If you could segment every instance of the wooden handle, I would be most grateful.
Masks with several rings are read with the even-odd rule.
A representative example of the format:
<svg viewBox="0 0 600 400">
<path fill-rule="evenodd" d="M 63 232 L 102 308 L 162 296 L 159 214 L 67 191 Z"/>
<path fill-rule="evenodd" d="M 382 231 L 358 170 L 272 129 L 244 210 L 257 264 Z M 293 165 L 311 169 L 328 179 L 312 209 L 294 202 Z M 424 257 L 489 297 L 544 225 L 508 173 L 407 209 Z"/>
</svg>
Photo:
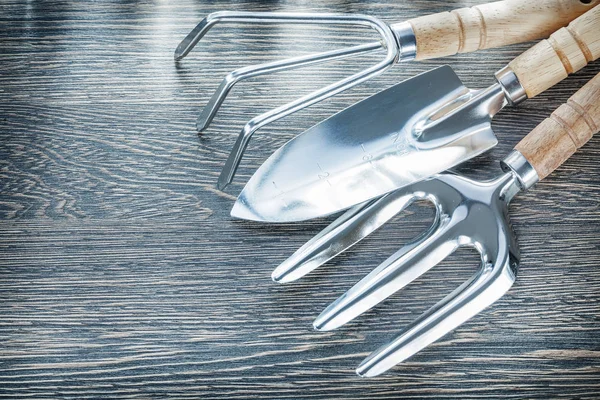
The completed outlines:
<svg viewBox="0 0 600 400">
<path fill-rule="evenodd" d="M 582 146 L 595 134 L 600 130 L 600 74 L 598 74 L 568 100 L 567 103 L 563 104 L 533 130 L 515 147 L 530 163 L 536 171 L 540 180 L 544 178 L 556 169 Z"/>
<path fill-rule="evenodd" d="M 529 98 L 533 97 L 556 84 L 565 78 L 571 73 L 575 72 L 584 67 L 589 62 L 596 60 L 600 55 L 600 6 L 597 6 L 570 23 L 567 28 L 562 28 L 550 36 L 549 40 L 543 40 L 519 56 L 509 64 L 509 68 L 515 73 Z"/>
<path fill-rule="evenodd" d="M 421 17 L 409 20 L 415 34 L 417 49 L 416 59 L 421 60 L 498 47 L 544 38 L 600 3 L 600 0 L 505 0 Z"/>
</svg>

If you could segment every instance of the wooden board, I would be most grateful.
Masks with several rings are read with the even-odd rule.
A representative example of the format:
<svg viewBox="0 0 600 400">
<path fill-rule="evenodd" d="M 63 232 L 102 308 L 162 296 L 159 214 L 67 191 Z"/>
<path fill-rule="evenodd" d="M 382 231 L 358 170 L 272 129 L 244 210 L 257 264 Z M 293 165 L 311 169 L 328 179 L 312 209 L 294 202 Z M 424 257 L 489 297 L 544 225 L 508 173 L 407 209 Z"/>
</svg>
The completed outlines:
<svg viewBox="0 0 600 400">
<path fill-rule="evenodd" d="M 367 354 L 397 334 L 401 328 L 470 276 L 477 269 L 478 257 L 473 251 L 461 251 L 405 290 L 340 331 L 325 333 L 313 332 L 311 322 L 325 306 L 429 224 L 433 211 L 428 207 L 414 207 L 368 239 L 297 284 L 285 286 L 270 282 L 272 269 L 327 224 L 327 220 L 275 227 L 232 220 L 227 214 L 244 182 L 268 155 L 287 140 L 330 114 L 394 83 L 449 62 L 470 88 L 491 85 L 493 73 L 529 46 L 525 45 L 397 66 L 380 77 L 260 130 L 252 140 L 233 185 L 225 194 L 214 189 L 217 177 L 238 132 L 249 118 L 374 62 L 373 56 L 341 61 L 249 81 L 236 86 L 211 127 L 199 137 L 194 120 L 227 71 L 247 65 L 366 40 L 364 31 L 291 27 L 244 29 L 240 26 L 218 27 L 178 66 L 171 55 L 178 43 L 206 13 L 225 9 L 370 13 L 390 22 L 477 3 L 472 1 L 311 2 L 310 8 L 291 1 L 263 2 L 36 2 L 5 0 L 0 7 L 0 398 L 25 398 L 297 398 L 596 398 L 600 396 L 600 138 L 595 137 L 560 169 L 529 192 L 516 197 L 509 211 L 523 251 L 519 276 L 512 290 L 491 308 L 384 376 L 374 379 L 357 378 L 353 370 Z M 600 70 L 596 62 L 539 97 L 499 114 L 493 123 L 501 143 L 495 150 L 460 168 L 471 176 L 491 177 L 498 173 L 497 162 L 530 130 Z"/>
</svg>

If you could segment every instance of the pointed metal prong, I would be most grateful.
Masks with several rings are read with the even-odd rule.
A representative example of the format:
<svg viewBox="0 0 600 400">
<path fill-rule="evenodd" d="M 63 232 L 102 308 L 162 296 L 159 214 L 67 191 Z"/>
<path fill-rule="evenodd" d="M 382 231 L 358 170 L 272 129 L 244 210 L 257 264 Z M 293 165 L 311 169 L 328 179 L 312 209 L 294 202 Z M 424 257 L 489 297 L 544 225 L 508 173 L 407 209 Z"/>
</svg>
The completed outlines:
<svg viewBox="0 0 600 400">
<path fill-rule="evenodd" d="M 501 263 L 490 266 L 483 266 L 478 273 L 429 310 L 404 330 L 402 334 L 390 343 L 381 347 L 364 360 L 357 369 L 357 374 L 366 377 L 373 377 L 385 372 L 394 366 L 410 357 L 428 345 L 442 337 L 492 304 L 507 292 L 515 280 L 516 265 L 512 265 L 506 250 Z"/>
<path fill-rule="evenodd" d="M 336 59 L 340 59 L 353 56 L 362 53 L 370 52 L 381 49 L 381 43 L 376 42 L 341 49 L 302 56 L 287 59 L 263 64 L 244 67 L 231 72 L 225 76 L 218 88 L 202 111 L 201 115 L 197 118 L 197 128 L 200 133 L 208 127 L 230 91 L 236 83 L 249 78 L 282 71 L 289 70 Z"/>
<path fill-rule="evenodd" d="M 360 20 L 362 25 L 369 26 L 377 31 L 382 37 L 386 45 L 386 54 L 383 60 L 372 66 L 352 75 L 302 97 L 253 118 L 243 128 L 225 164 L 219 179 L 221 186 L 232 181 L 248 142 L 255 131 L 268 124 L 337 94 L 382 73 L 395 63 L 399 55 L 399 51 L 394 34 L 390 26 L 374 18 L 363 16 L 350 16 L 342 17 L 336 16 L 331 21 L 326 18 L 312 18 L 311 22 L 319 21 L 343 24 L 354 24 Z M 288 22 L 293 22 L 309 23 L 296 16 Z M 268 22 L 277 20 L 273 19 Z"/>
<path fill-rule="evenodd" d="M 447 216 L 442 216 L 438 227 L 432 232 L 428 232 L 419 243 L 404 247 L 390 257 L 325 309 L 316 319 L 313 324 L 315 329 L 325 331 L 336 329 L 370 309 L 410 283 L 442 261 L 457 249 L 458 244 L 454 229 L 458 222 Z"/>
<path fill-rule="evenodd" d="M 180 43 L 177 47 L 174 53 L 174 57 L 175 61 L 179 61 L 185 57 L 195 46 L 210 29 L 214 25 L 222 19 L 227 16 L 228 12 L 216 12 L 210 14 L 199 23 L 196 26 Z"/>
<path fill-rule="evenodd" d="M 423 197 L 418 193 L 414 193 L 413 185 L 385 195 L 380 198 L 365 202 L 350 209 L 317 235 L 310 240 L 274 270 L 272 277 L 274 281 L 285 283 L 291 282 L 302 277 L 354 245 L 369 235 L 410 205 L 414 201 Z M 439 219 L 436 213 L 435 225 Z"/>
<path fill-rule="evenodd" d="M 221 191 L 231 183 L 239 165 L 242 157 L 249 142 L 252 134 L 256 129 L 251 120 L 244 128 L 238 136 L 218 178 L 217 187 Z"/>
<path fill-rule="evenodd" d="M 357 14 L 300 13 L 268 12 L 221 11 L 210 14 L 205 18 L 184 38 L 175 51 L 175 60 L 180 60 L 186 56 L 211 27 L 218 23 L 262 23 L 273 24 L 284 23 L 342 25 L 359 25 L 371 27 L 379 33 L 388 49 L 388 53 L 393 52 L 397 55 L 398 51 L 396 43 L 395 35 L 390 26 L 376 18 L 370 16 Z M 391 48 L 396 46 L 396 50 Z M 412 53 L 409 56 L 414 57 Z"/>
<path fill-rule="evenodd" d="M 197 131 L 202 132 L 210 125 L 222 103 L 223 103 L 227 95 L 231 89 L 238 80 L 234 74 L 238 71 L 233 71 L 224 78 L 217 89 L 203 109 L 196 122 Z"/>
<path fill-rule="evenodd" d="M 174 53 L 174 57 L 175 61 L 179 61 L 183 59 L 191 50 L 210 28 L 208 21 L 209 17 L 205 18 L 183 39 L 177 47 Z"/>
<path fill-rule="evenodd" d="M 348 226 L 356 223 L 357 218 L 375 202 L 381 199 L 364 202 L 349 209 L 332 223 L 302 246 L 291 256 L 279 265 L 272 273 L 272 277 L 273 281 L 281 283 L 290 283 L 304 276 L 337 255 L 344 250 L 342 242 L 344 242 L 343 235 Z"/>
<path fill-rule="evenodd" d="M 222 180 L 220 176 L 218 180 L 216 186 L 218 190 L 223 191 L 228 187 L 231 182 L 231 181 L 232 180 L 228 181 L 224 178 Z M 249 219 L 247 218 L 241 218 L 244 219 Z M 233 213 L 232 216 L 234 216 Z"/>
</svg>

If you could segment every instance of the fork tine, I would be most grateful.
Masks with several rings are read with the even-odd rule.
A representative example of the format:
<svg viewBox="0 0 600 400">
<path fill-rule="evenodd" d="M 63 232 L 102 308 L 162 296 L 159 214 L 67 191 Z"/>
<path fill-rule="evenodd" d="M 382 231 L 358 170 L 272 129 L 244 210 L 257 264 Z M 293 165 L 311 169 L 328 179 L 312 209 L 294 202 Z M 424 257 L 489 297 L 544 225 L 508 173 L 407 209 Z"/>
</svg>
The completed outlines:
<svg viewBox="0 0 600 400">
<path fill-rule="evenodd" d="M 322 231 L 305 244 L 273 271 L 272 277 L 275 282 L 287 283 L 297 280 L 343 252 L 369 235 L 407 207 L 416 200 L 423 198 L 423 194 L 414 191 L 411 186 L 386 194 L 380 198 L 362 203 L 348 210 Z M 432 226 L 436 226 L 439 221 L 439 216 L 437 212 Z M 419 236 L 414 242 L 413 246 L 417 244 L 423 236 Z"/>
<path fill-rule="evenodd" d="M 347 227 L 355 224 L 360 215 L 371 208 L 373 204 L 382 199 L 376 199 L 359 204 L 351 208 L 320 232 L 312 238 L 278 266 L 272 273 L 272 277 L 273 281 L 281 283 L 290 283 L 304 276 L 329 260 L 342 252 L 351 245 L 344 247 L 343 242 L 343 236 Z"/>
<path fill-rule="evenodd" d="M 313 324 L 315 329 L 323 331 L 333 330 L 341 326 L 370 309 L 423 274 L 443 260 L 457 249 L 458 245 L 455 234 L 454 229 L 460 222 L 460 218 L 451 218 L 443 215 L 438 226 L 415 246 L 405 246 L 391 256 L 339 298 L 328 306 L 315 320 Z"/>
<path fill-rule="evenodd" d="M 359 376 L 372 377 L 383 373 L 445 335 L 492 304 L 506 293 L 515 281 L 516 275 L 516 266 L 509 256 L 509 252 L 506 248 L 499 258 L 500 262 L 489 265 L 484 264 L 474 276 L 429 310 L 405 329 L 402 334 L 391 342 L 381 347 L 365 359 L 359 366 L 356 371 Z"/>
<path fill-rule="evenodd" d="M 207 104 L 203 109 L 197 120 L 197 128 L 199 132 L 205 130 L 210 124 L 230 91 L 237 82 L 250 78 L 276 72 L 288 70 L 336 59 L 340 59 L 355 56 L 356 54 L 370 52 L 381 49 L 381 43 L 376 42 L 341 49 L 306 55 L 268 63 L 244 67 L 231 72 L 224 77 L 221 83 Z"/>
</svg>

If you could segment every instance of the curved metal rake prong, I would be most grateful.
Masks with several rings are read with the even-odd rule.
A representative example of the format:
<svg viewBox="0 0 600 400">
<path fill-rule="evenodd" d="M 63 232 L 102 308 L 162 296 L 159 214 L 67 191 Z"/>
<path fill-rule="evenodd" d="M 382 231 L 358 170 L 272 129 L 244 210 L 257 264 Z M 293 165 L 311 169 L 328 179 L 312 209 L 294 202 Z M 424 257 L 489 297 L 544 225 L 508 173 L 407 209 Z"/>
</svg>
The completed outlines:
<svg viewBox="0 0 600 400">
<path fill-rule="evenodd" d="M 233 71 L 226 75 L 219 86 L 202 111 L 197 120 L 197 128 L 200 133 L 209 126 L 228 94 L 235 84 L 245 79 L 271 73 L 289 70 L 336 59 L 340 59 L 354 56 L 360 53 L 364 53 L 378 50 L 383 46 L 378 42 L 374 42 L 348 48 L 330 51 L 290 58 L 278 61 L 244 67 Z"/>
<path fill-rule="evenodd" d="M 373 28 L 378 31 L 384 40 L 384 45 L 395 43 L 395 39 L 383 32 L 387 30 L 391 33 L 391 28 L 384 22 L 374 17 L 358 14 L 312 13 L 278 12 L 249 12 L 227 11 L 218 11 L 210 14 L 201 21 L 180 43 L 177 47 L 174 53 L 175 60 L 179 61 L 186 57 L 190 52 L 212 27 L 218 24 L 225 23 L 260 23 L 277 24 L 282 23 L 307 24 L 361 25 Z"/>
<path fill-rule="evenodd" d="M 351 76 L 315 91 L 296 100 L 253 118 L 245 125 L 237 139 L 218 180 L 217 187 L 222 190 L 231 182 L 239 165 L 242 156 L 253 133 L 265 125 L 318 102 L 335 95 L 351 87 L 361 83 L 381 73 L 396 62 L 400 53 L 400 49 L 395 32 L 408 31 L 410 37 L 414 37 L 411 26 L 400 24 L 392 29 L 388 24 L 374 17 L 363 15 L 294 13 L 248 12 L 236 12 L 226 11 L 211 14 L 199 23 L 178 46 L 175 52 L 175 59 L 180 60 L 186 56 L 211 27 L 219 23 L 231 23 L 248 22 L 271 23 L 323 24 L 332 25 L 358 25 L 372 28 L 379 34 L 386 52 L 384 60 Z M 407 58 L 412 57 L 413 46 L 411 41 Z"/>
<path fill-rule="evenodd" d="M 315 91 L 296 100 L 271 110 L 251 119 L 244 127 L 240 133 L 228 157 L 218 179 L 217 187 L 222 190 L 231 183 L 236 172 L 244 152 L 253 134 L 262 127 L 268 124 L 309 106 L 324 100 L 365 81 L 381 73 L 395 63 L 398 51 L 388 46 L 387 56 L 384 60 L 373 66 L 342 80 Z M 393 33 L 388 28 L 389 34 L 393 36 Z"/>
</svg>

